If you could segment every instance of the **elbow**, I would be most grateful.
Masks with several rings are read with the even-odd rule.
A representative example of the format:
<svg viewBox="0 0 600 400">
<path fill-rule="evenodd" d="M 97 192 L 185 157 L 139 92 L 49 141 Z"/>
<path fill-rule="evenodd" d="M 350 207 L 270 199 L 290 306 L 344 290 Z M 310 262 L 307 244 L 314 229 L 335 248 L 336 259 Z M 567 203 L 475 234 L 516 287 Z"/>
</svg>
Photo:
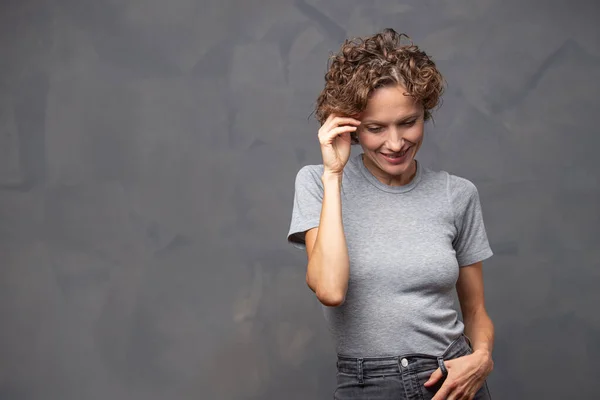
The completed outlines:
<svg viewBox="0 0 600 400">
<path fill-rule="evenodd" d="M 338 291 L 330 291 L 316 290 L 315 292 L 318 299 L 323 305 L 330 307 L 336 307 L 340 306 L 344 303 L 345 299 L 345 293 Z"/>
<path fill-rule="evenodd" d="M 319 269 L 315 273 L 315 269 L 310 267 L 307 268 L 306 279 L 307 286 L 314 292 L 320 303 L 329 307 L 337 307 L 344 304 L 348 285 L 347 277 L 341 280 L 339 276 L 332 279 L 323 279 L 317 276 Z"/>
<path fill-rule="evenodd" d="M 313 291 L 320 302 L 324 305 L 330 307 L 337 307 L 343 304 L 345 300 L 345 291 L 337 290 L 325 290 L 319 286 L 315 280 L 310 278 L 309 274 L 306 274 L 306 280 L 307 286 Z"/>
</svg>

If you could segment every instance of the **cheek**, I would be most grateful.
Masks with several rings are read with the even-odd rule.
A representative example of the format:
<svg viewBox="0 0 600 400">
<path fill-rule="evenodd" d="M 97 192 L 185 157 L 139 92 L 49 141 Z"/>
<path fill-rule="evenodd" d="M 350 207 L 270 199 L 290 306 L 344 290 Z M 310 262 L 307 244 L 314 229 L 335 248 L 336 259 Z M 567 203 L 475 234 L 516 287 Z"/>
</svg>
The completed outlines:
<svg viewBox="0 0 600 400">
<path fill-rule="evenodd" d="M 423 142 L 424 133 L 423 131 L 423 127 L 421 126 L 414 130 L 409 133 L 405 138 L 415 143 L 417 143 L 417 150 L 419 149 Z"/>
<path fill-rule="evenodd" d="M 422 141 L 418 143 L 415 150 L 415 154 L 418 152 L 422 144 Z"/>
<path fill-rule="evenodd" d="M 361 132 L 361 133 L 358 134 L 358 139 L 360 144 L 364 147 L 368 149 L 372 149 L 378 147 L 379 147 L 379 142 L 376 136 Z"/>
</svg>

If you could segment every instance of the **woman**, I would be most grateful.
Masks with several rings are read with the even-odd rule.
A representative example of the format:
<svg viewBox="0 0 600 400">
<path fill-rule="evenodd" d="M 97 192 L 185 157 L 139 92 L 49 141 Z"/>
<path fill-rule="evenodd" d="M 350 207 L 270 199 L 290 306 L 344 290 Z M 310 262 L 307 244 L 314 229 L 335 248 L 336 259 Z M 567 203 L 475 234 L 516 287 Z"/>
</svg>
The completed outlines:
<svg viewBox="0 0 600 400">
<path fill-rule="evenodd" d="M 336 399 L 490 399 L 486 379 L 493 367 L 492 352 L 494 329 L 484 305 L 482 261 L 492 256 L 483 221 L 477 188 L 469 180 L 441 171 L 430 170 L 415 158 L 423 142 L 424 126 L 443 91 L 443 79 L 432 60 L 414 44 L 400 44 L 403 36 L 390 28 L 381 33 L 362 39 L 346 41 L 332 61 L 325 77 L 326 84 L 318 99 L 316 113 L 322 125 L 318 132 L 323 164 L 304 166 L 296 176 L 294 205 L 288 239 L 294 246 L 306 249 L 308 260 L 306 281 L 322 304 L 326 319 L 334 336 L 338 355 Z M 458 294 L 464 321 L 459 320 L 454 306 L 454 293 Z M 363 151 L 359 156 L 350 157 L 351 144 L 359 144 Z"/>
</svg>

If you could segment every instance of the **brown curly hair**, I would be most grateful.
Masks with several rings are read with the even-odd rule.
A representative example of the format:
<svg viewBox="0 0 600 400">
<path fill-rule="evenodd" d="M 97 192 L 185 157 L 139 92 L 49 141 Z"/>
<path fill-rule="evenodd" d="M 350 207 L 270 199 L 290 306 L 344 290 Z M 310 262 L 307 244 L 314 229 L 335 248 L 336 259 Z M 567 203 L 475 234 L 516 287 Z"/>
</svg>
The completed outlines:
<svg viewBox="0 0 600 400">
<path fill-rule="evenodd" d="M 356 116 L 366 109 L 368 99 L 374 90 L 383 86 L 399 84 L 405 88 L 407 94 L 422 104 L 424 111 L 424 119 L 429 121 L 433 109 L 439 104 L 444 90 L 444 79 L 429 56 L 415 45 L 406 34 L 400 34 L 389 28 L 377 34 L 364 38 L 355 38 L 344 42 L 338 53 L 331 56 L 325 79 L 325 86 L 318 98 L 315 111 L 317 118 L 322 125 L 331 113 L 347 116 Z M 357 136 L 352 134 L 352 144 L 358 144 Z M 411 44 L 400 44 L 403 37 L 409 40 Z"/>
</svg>

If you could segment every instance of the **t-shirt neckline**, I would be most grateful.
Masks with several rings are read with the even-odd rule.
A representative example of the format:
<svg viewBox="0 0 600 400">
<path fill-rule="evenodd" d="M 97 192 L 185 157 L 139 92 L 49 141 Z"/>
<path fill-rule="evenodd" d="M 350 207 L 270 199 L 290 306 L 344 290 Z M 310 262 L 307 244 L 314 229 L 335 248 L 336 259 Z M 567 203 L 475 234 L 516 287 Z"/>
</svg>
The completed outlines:
<svg viewBox="0 0 600 400">
<path fill-rule="evenodd" d="M 364 164 L 362 156 L 365 153 L 360 153 L 356 158 L 359 168 L 366 179 L 377 188 L 386 192 L 393 193 L 404 193 L 410 191 L 416 187 L 420 181 L 422 176 L 422 166 L 420 162 L 415 158 L 416 166 L 416 173 L 412 180 L 408 184 L 399 186 L 391 186 L 383 183 L 376 178 L 372 173 Z"/>
</svg>

